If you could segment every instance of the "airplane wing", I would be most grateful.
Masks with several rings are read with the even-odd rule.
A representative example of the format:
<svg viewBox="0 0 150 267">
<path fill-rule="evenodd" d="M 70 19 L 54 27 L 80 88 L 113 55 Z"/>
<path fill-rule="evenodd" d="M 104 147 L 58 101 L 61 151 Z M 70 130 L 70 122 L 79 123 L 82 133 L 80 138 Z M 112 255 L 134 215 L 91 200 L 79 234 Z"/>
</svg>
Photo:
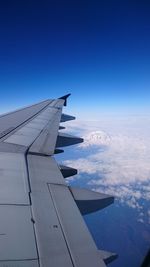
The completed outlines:
<svg viewBox="0 0 150 267">
<path fill-rule="evenodd" d="M 67 99 L 69 94 L 58 99 L 44 101 L 34 105 L 0 116 L 0 267 L 86 267 L 103 267 L 117 256 L 115 254 L 98 250 L 81 215 L 92 212 L 105 207 L 113 202 L 113 197 L 83 189 L 71 188 L 65 183 L 65 178 L 77 174 L 76 169 L 60 165 L 55 161 L 54 154 L 63 152 L 62 147 L 79 143 L 84 139 L 72 136 L 61 133 L 61 129 L 65 128 L 59 123 L 74 119 L 76 118 L 62 113 L 63 106 L 67 106 Z"/>
</svg>

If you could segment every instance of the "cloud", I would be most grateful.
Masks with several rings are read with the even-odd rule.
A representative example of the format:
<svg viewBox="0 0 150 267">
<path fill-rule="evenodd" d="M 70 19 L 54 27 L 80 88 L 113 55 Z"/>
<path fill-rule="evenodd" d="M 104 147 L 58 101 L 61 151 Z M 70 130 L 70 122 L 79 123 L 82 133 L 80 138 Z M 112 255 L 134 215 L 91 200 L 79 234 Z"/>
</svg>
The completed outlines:
<svg viewBox="0 0 150 267">
<path fill-rule="evenodd" d="M 132 118 L 132 120 L 126 122 L 126 124 L 120 121 L 114 125 L 108 126 L 109 122 L 104 124 L 97 123 L 94 130 L 93 123 L 91 127 L 90 123 L 84 124 L 84 131 L 82 128 L 81 132 L 86 142 L 77 147 L 84 152 L 87 151 L 87 157 L 81 157 L 75 160 L 66 160 L 63 164 L 69 165 L 78 169 L 80 175 L 83 174 L 95 176 L 90 181 L 86 181 L 91 188 L 97 191 L 102 191 L 109 194 L 114 195 L 118 198 L 120 202 L 124 203 L 129 206 L 138 210 L 142 213 L 142 207 L 141 200 L 150 201 L 150 137 L 147 132 L 149 125 L 147 121 L 143 122 L 143 120 L 138 120 Z M 143 221 L 142 215 L 139 216 L 140 220 Z M 79 124 L 78 129 L 83 126 Z M 149 213 L 146 215 L 150 217 Z"/>
<path fill-rule="evenodd" d="M 138 218 L 138 220 L 139 222 L 144 223 L 144 220 L 142 218 Z"/>
<path fill-rule="evenodd" d="M 104 148 L 109 146 L 111 142 L 111 137 L 104 131 L 100 131 L 100 130 L 98 131 L 94 131 L 89 133 L 84 136 L 84 142 L 79 145 L 80 148 L 88 148 L 92 146 L 97 146 L 104 147 Z"/>
<path fill-rule="evenodd" d="M 70 164 L 78 168 L 81 173 L 95 174 L 102 179 L 96 179 L 94 183 L 109 185 L 114 185 L 116 184 L 121 185 L 133 183 L 150 181 L 150 151 L 149 144 L 147 145 L 142 141 L 138 139 L 125 136 L 117 135 L 119 136 L 111 136 L 111 142 L 107 143 L 108 144 L 102 143 L 104 144 L 99 143 L 96 148 L 91 148 L 88 152 L 89 156 L 82 158 L 82 157 L 74 161 L 69 160 L 64 163 Z M 90 146 L 95 146 L 95 139 L 93 145 L 93 139 L 90 145 L 86 143 L 85 147 L 80 145 L 79 148 L 86 148 Z M 106 149 L 101 149 L 106 145 Z M 99 141 L 96 140 L 97 144 Z"/>
</svg>

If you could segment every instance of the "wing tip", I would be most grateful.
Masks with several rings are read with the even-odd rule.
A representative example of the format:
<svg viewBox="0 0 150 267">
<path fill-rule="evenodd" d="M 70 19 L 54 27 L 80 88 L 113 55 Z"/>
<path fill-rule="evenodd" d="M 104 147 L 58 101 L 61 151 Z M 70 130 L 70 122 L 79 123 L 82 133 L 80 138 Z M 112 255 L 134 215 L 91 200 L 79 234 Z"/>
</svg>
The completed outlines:
<svg viewBox="0 0 150 267">
<path fill-rule="evenodd" d="M 70 93 L 68 94 L 67 94 L 63 96 L 58 98 L 58 99 L 62 99 L 66 101 L 64 101 L 64 106 L 67 106 L 67 98 L 72 94 Z"/>
</svg>

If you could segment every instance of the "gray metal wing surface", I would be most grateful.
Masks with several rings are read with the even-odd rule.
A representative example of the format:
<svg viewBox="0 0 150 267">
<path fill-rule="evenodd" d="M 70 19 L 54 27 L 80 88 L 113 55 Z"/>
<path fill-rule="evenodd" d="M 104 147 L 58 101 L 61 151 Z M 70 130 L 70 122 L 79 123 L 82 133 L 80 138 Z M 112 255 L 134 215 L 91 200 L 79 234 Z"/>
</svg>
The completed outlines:
<svg viewBox="0 0 150 267">
<path fill-rule="evenodd" d="M 69 94 L 58 99 L 44 101 L 34 105 L 0 116 L 0 267 L 63 267 L 104 267 L 117 256 L 115 254 L 98 250 L 92 238 L 82 217 L 83 214 L 89 213 L 105 207 L 113 202 L 113 197 L 85 190 L 69 187 L 65 181 L 65 177 L 68 177 L 77 173 L 76 169 L 60 165 L 55 161 L 54 154 L 62 152 L 62 147 L 75 144 L 84 141 L 80 138 L 64 134 L 58 131 L 64 127 L 59 123 L 74 119 L 74 117 L 62 113 L 63 106 L 67 104 L 67 98 Z"/>
</svg>

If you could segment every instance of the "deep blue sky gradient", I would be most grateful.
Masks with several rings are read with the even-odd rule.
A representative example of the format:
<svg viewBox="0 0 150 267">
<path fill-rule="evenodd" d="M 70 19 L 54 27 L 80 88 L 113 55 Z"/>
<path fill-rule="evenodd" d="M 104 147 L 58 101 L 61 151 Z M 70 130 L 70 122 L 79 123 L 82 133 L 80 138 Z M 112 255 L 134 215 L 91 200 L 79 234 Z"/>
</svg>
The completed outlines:
<svg viewBox="0 0 150 267">
<path fill-rule="evenodd" d="M 17 1 L 6 0 L 0 2 L 0 76 L 1 110 L 7 110 L 19 106 L 42 100 L 46 98 L 57 97 L 71 91 L 73 95 L 70 102 L 70 111 L 80 114 L 82 109 L 84 116 L 91 119 L 95 114 L 108 113 L 121 113 L 148 114 L 150 110 L 149 106 L 150 94 L 150 1 L 117 0 L 95 1 L 83 1 L 79 0 L 73 1 L 39 1 L 27 0 Z"/>
</svg>

